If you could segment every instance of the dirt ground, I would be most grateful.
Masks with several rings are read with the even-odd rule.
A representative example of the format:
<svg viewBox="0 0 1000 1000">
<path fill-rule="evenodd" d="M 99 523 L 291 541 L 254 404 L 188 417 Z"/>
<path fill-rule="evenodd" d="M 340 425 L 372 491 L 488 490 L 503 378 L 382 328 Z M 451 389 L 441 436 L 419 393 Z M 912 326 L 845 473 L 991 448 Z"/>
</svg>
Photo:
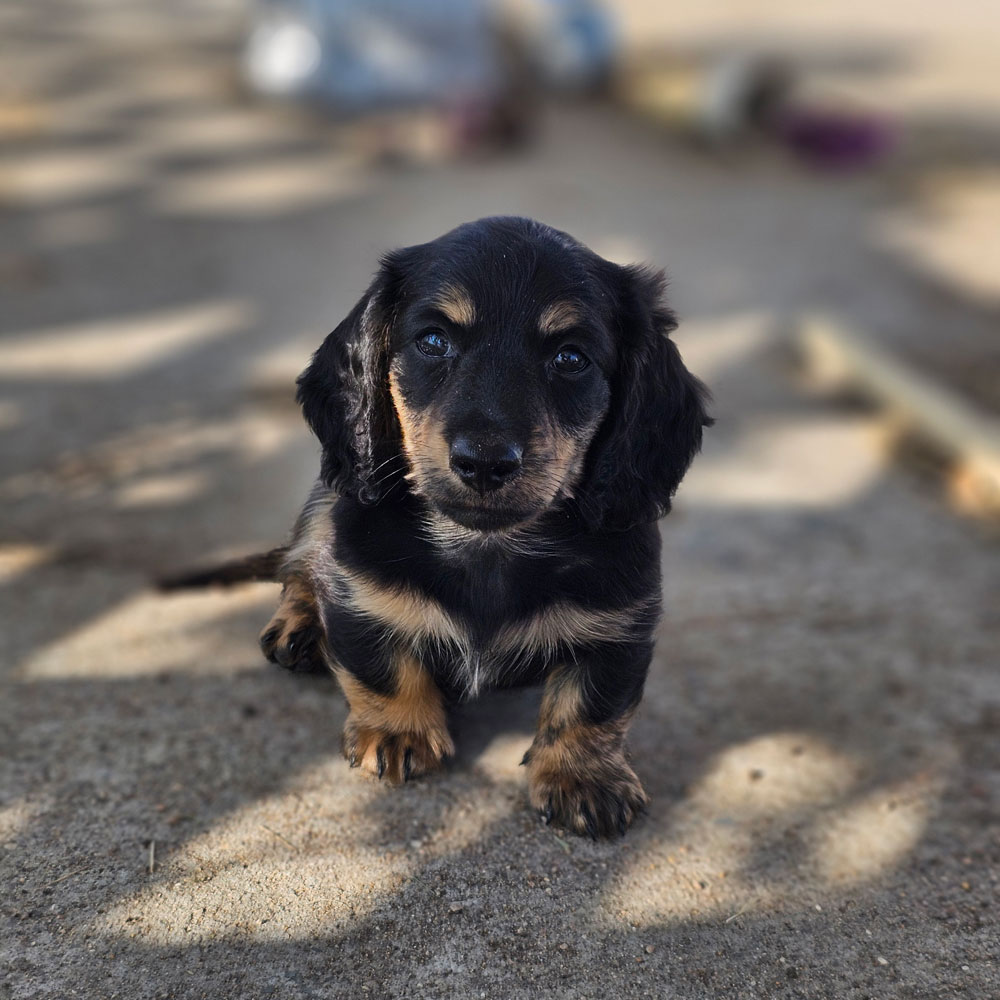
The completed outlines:
<svg viewBox="0 0 1000 1000">
<path fill-rule="evenodd" d="M 814 308 L 877 330 L 886 343 L 930 353 L 946 330 L 952 354 L 978 346 L 985 317 L 957 297 L 928 294 L 919 273 L 882 248 L 871 221 L 899 198 L 883 176 L 812 177 L 768 155 L 712 159 L 597 106 L 552 111 L 537 145 L 519 157 L 433 167 L 371 166 L 328 130 L 234 100 L 226 44 L 232 4 L 46 3 L 0 7 L 7 103 L 0 107 L 0 503 L 0 998 L 124 997 L 983 998 L 1000 996 L 999 568 L 995 538 L 952 514 L 934 490 L 885 463 L 877 418 L 810 393 L 788 363 L 791 319 Z M 712 387 L 718 421 L 663 527 L 666 612 L 644 702 L 631 732 L 635 766 L 653 800 L 649 813 L 621 842 L 595 844 L 546 827 L 529 811 L 520 758 L 531 737 L 538 692 L 486 697 L 456 713 L 457 758 L 446 773 L 396 790 L 360 780 L 337 751 L 346 707 L 331 681 L 285 675 L 261 661 L 255 639 L 278 597 L 272 585 L 162 596 L 149 586 L 156 574 L 281 540 L 317 468 L 317 450 L 291 402 L 294 375 L 360 294 L 380 250 L 432 237 L 460 221 L 497 212 L 528 214 L 569 230 L 607 256 L 667 266 L 684 358 Z"/>
</svg>

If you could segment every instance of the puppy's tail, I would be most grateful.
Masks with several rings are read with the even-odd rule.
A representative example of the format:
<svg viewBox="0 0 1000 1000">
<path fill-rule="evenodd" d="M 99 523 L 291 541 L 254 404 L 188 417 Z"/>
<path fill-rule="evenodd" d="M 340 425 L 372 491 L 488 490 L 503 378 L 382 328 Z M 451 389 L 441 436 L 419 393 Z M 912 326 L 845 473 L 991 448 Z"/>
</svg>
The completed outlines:
<svg viewBox="0 0 1000 1000">
<path fill-rule="evenodd" d="M 167 592 L 184 589 L 202 588 L 215 585 L 220 586 L 231 586 L 242 582 L 255 581 L 273 582 L 278 580 L 278 572 L 288 551 L 287 546 L 281 546 L 262 553 L 258 553 L 202 569 L 184 571 L 156 580 L 158 590 Z"/>
</svg>

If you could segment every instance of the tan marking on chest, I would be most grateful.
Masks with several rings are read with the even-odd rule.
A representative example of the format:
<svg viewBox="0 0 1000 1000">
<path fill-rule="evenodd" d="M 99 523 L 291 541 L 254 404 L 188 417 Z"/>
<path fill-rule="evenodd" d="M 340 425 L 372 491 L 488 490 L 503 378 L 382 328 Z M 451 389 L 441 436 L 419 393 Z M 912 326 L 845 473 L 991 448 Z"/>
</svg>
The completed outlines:
<svg viewBox="0 0 1000 1000">
<path fill-rule="evenodd" d="M 511 624 L 503 629 L 497 639 L 496 648 L 503 651 L 518 651 L 555 656 L 562 644 L 585 645 L 600 642 L 627 641 L 636 637 L 638 631 L 637 620 L 646 607 L 642 603 L 618 609 L 600 610 L 585 609 L 567 602 L 559 602 L 548 607 L 526 621 Z"/>
<path fill-rule="evenodd" d="M 439 604 L 411 588 L 403 586 L 387 587 L 361 574 L 345 572 L 342 578 L 347 590 L 347 601 L 357 611 L 373 618 L 416 642 L 434 641 L 452 643 L 462 648 L 467 647 L 468 639 L 464 629 L 449 616 Z"/>
</svg>

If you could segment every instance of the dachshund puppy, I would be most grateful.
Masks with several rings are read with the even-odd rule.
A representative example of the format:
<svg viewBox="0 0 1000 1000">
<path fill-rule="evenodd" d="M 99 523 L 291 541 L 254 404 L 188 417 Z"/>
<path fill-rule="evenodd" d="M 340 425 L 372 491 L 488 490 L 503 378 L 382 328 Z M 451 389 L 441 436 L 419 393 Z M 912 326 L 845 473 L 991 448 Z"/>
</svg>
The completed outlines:
<svg viewBox="0 0 1000 1000">
<path fill-rule="evenodd" d="M 488 689 L 545 683 L 537 731 L 525 758 L 531 803 L 549 821 L 594 838 L 624 833 L 647 799 L 625 753 L 625 733 L 642 693 L 660 609 L 660 543 L 657 524 L 701 443 L 707 393 L 685 368 L 668 334 L 677 325 L 663 298 L 662 274 L 607 262 L 566 234 L 525 218 L 490 218 L 461 226 L 432 242 L 388 253 L 366 294 L 317 351 L 298 381 L 298 400 L 323 449 L 320 474 L 281 559 L 282 603 L 261 639 L 267 657 L 294 670 L 325 663 L 335 674 L 350 705 L 342 745 L 350 764 L 394 784 L 433 770 L 454 751 L 445 708 Z"/>
</svg>

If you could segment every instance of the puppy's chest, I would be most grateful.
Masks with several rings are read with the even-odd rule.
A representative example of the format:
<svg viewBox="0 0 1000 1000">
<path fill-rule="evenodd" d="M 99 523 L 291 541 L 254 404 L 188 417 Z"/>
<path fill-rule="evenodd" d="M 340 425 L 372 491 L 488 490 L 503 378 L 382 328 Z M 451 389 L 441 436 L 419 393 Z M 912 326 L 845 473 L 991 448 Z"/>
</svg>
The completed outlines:
<svg viewBox="0 0 1000 1000">
<path fill-rule="evenodd" d="M 577 648 L 598 642 L 631 638 L 636 625 L 632 607 L 586 608 L 560 587 L 560 574 L 539 566 L 530 576 L 499 571 L 451 580 L 442 594 L 404 579 L 384 580 L 369 574 L 344 574 L 342 595 L 349 608 L 377 625 L 382 638 L 408 646 L 428 666 L 471 696 L 483 688 L 534 680 L 550 666 L 573 655 Z"/>
</svg>

